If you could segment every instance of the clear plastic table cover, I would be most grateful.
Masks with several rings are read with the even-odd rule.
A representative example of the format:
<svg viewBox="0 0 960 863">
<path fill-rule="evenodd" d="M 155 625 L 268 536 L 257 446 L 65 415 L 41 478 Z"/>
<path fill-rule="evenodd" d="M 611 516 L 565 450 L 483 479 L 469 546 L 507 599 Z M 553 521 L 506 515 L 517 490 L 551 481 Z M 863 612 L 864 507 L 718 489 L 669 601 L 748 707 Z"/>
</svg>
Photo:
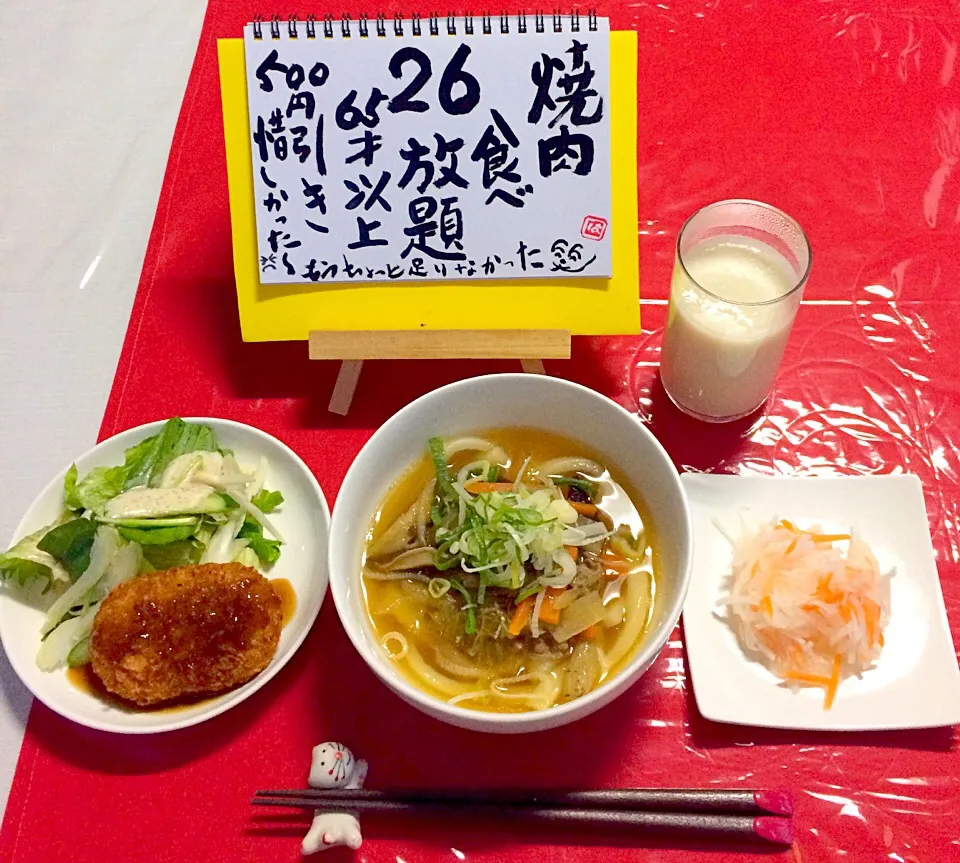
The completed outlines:
<svg viewBox="0 0 960 863">
<path fill-rule="evenodd" d="M 642 335 L 575 340 L 572 361 L 547 363 L 548 372 L 587 384 L 640 414 L 684 470 L 787 475 L 914 473 L 922 480 L 953 639 L 960 640 L 960 530 L 958 526 L 960 411 L 960 84 L 957 65 L 960 11 L 949 3 L 715 2 L 599 3 L 614 28 L 639 32 L 639 196 Z M 956 729 L 860 734 L 785 732 L 713 724 L 698 715 L 686 670 L 681 626 L 646 676 L 614 705 L 566 729 L 520 738 L 488 737 L 438 725 L 387 694 L 352 652 L 329 602 L 297 659 L 256 698 L 204 727 L 145 741 L 121 740 L 77 729 L 38 705 L 33 711 L 23 752 L 0 845 L 16 861 L 50 859 L 69 850 L 75 859 L 136 859 L 148 847 L 156 859 L 294 859 L 306 821 L 256 821 L 249 812 L 248 795 L 257 787 L 301 787 L 313 743 L 338 737 L 371 762 L 370 787 L 480 785 L 788 787 L 798 796 L 797 842 L 772 858 L 821 863 L 840 860 L 943 861 L 960 859 L 960 759 Z M 352 458 L 377 426 L 415 396 L 465 375 L 515 369 L 507 363 L 368 363 L 349 418 L 333 418 L 324 409 L 335 372 L 334 364 L 310 364 L 301 344 L 242 345 L 235 319 L 214 39 L 237 34 L 252 15 L 296 12 L 278 3 L 215 2 L 210 5 L 103 434 L 173 413 L 223 416 L 259 425 L 300 451 L 332 499 Z M 679 415 L 660 387 L 657 367 L 676 237 L 683 220 L 701 205 L 727 197 L 751 197 L 782 207 L 806 228 L 814 251 L 813 270 L 774 394 L 761 412 L 737 424 L 709 428 Z M 631 849 L 612 840 L 512 832 L 459 823 L 370 827 L 358 858 L 364 861 L 543 860 L 742 860 L 750 854 L 730 847 L 645 845 Z M 409 14 L 416 7 L 401 3 L 383 9 Z M 345 11 L 320 3 L 314 13 Z"/>
</svg>

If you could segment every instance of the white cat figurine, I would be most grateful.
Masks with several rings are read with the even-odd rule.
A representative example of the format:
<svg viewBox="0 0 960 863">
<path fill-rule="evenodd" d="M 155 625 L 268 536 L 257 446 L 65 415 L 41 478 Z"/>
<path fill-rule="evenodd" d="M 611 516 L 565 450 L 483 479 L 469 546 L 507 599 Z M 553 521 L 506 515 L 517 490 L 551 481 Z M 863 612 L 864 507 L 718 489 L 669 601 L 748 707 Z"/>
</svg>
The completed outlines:
<svg viewBox="0 0 960 863">
<path fill-rule="evenodd" d="M 335 742 L 324 742 L 313 748 L 311 769 L 308 782 L 311 787 L 326 789 L 361 789 L 367 773 L 367 761 L 356 759 L 350 750 L 342 744 Z M 302 854 L 308 855 L 337 846 L 345 845 L 355 850 L 361 846 L 362 836 L 357 818 L 347 813 L 317 812 L 314 817 L 312 825 L 302 844 Z"/>
</svg>

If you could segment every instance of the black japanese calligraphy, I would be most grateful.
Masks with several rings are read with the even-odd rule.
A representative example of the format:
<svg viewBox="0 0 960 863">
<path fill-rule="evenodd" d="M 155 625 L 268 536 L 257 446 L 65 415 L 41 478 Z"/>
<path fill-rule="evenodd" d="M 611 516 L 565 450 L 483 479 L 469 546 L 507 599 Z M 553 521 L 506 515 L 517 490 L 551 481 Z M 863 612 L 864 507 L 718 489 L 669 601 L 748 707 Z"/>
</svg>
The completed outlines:
<svg viewBox="0 0 960 863">
<path fill-rule="evenodd" d="M 533 192 L 533 187 L 529 184 L 524 184 L 517 170 L 518 157 L 511 158 L 510 150 L 519 146 L 519 139 L 497 109 L 491 109 L 492 123 L 488 125 L 482 137 L 471 154 L 471 161 L 482 163 L 483 171 L 482 182 L 484 189 L 493 189 L 485 203 L 489 205 L 494 199 L 499 199 L 513 207 L 523 207 L 522 197 Z M 500 181 L 515 188 L 492 187 Z"/>
<path fill-rule="evenodd" d="M 263 283 L 390 282 L 400 280 L 488 279 L 609 273 L 609 106 L 608 37 L 591 31 L 547 33 L 543 39 L 510 41 L 433 33 L 399 38 L 342 39 L 338 29 L 313 39 L 271 35 L 247 43 L 249 133 L 258 237 L 257 261 Z"/>
<path fill-rule="evenodd" d="M 366 167 L 371 167 L 373 163 L 374 154 L 381 149 L 382 136 L 375 134 L 369 129 L 365 129 L 362 137 L 350 139 L 348 143 L 353 146 L 359 146 L 360 148 L 357 152 L 345 159 L 345 164 L 349 164 L 361 159 Z"/>
<path fill-rule="evenodd" d="M 463 260 L 467 257 L 462 251 L 463 226 L 461 213 L 454 205 L 458 199 L 454 197 L 442 199 L 439 218 L 435 218 L 438 208 L 437 200 L 429 195 L 412 200 L 409 206 L 409 215 L 412 225 L 404 229 L 404 234 L 412 238 L 400 257 L 405 258 L 413 251 L 421 252 L 432 258 L 444 260 Z M 428 240 L 438 234 L 444 246 L 442 250 L 428 244 Z M 452 245 L 458 251 L 449 251 Z"/>
<path fill-rule="evenodd" d="M 358 216 L 356 220 L 358 229 L 359 239 L 348 244 L 347 248 L 354 250 L 364 248 L 388 245 L 389 240 L 382 238 L 373 238 L 373 231 L 381 227 L 381 222 L 374 220 L 368 222 L 363 218 Z"/>
<path fill-rule="evenodd" d="M 595 74 L 589 61 L 585 61 L 584 56 L 588 46 L 574 39 L 566 53 L 571 54 L 570 71 L 557 77 L 556 84 L 561 93 L 555 98 L 550 94 L 555 72 L 563 72 L 567 67 L 563 60 L 543 54 L 539 62 L 534 63 L 531 70 L 531 79 L 538 89 L 528 115 L 528 123 L 539 124 L 544 110 L 557 111 L 556 115 L 549 121 L 548 126 L 552 128 L 569 113 L 569 122 L 575 126 L 598 124 L 603 116 L 603 98 L 591 84 Z M 592 104 L 592 110 L 587 114 L 588 103 Z"/>
<path fill-rule="evenodd" d="M 571 134 L 566 125 L 561 125 L 559 134 L 538 141 L 538 152 L 539 170 L 542 177 L 548 177 L 557 172 L 566 170 L 585 177 L 591 173 L 594 160 L 594 143 L 592 137 L 581 133 Z"/>
<path fill-rule="evenodd" d="M 432 158 L 436 160 L 436 167 L 431 158 L 431 149 L 414 138 L 408 139 L 408 149 L 400 149 L 400 157 L 408 163 L 406 170 L 398 183 L 398 188 L 405 189 L 419 172 L 422 172 L 422 181 L 414 187 L 422 194 L 432 182 L 437 189 L 452 184 L 463 189 L 468 188 L 469 183 L 458 171 L 459 159 L 458 152 L 465 145 L 462 138 L 445 139 L 441 134 L 434 133 L 436 147 Z M 435 171 L 437 176 L 434 183 Z"/>
<path fill-rule="evenodd" d="M 296 111 L 302 111 L 305 120 L 312 120 L 316 109 L 316 100 L 314 95 L 311 91 L 293 92 L 288 102 L 286 112 L 286 118 L 291 119 Z"/>
<path fill-rule="evenodd" d="M 389 213 L 392 209 L 390 204 L 383 196 L 383 192 L 391 177 L 390 172 L 384 171 L 374 185 L 364 173 L 359 175 L 360 185 L 350 180 L 344 180 L 345 187 L 353 193 L 353 197 L 346 203 L 345 207 L 348 211 L 354 209 L 362 204 L 365 210 L 369 210 L 376 204 Z"/>
</svg>

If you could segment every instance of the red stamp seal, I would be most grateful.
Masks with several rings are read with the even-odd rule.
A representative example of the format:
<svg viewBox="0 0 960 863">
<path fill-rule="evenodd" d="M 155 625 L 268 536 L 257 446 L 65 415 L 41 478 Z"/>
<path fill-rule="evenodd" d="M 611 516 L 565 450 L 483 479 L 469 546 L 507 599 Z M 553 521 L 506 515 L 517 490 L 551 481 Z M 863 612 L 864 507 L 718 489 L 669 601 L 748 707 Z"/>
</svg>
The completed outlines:
<svg viewBox="0 0 960 863">
<path fill-rule="evenodd" d="M 605 235 L 608 223 L 605 218 L 588 215 L 583 220 L 580 233 L 582 237 L 596 241 L 602 240 Z"/>
</svg>

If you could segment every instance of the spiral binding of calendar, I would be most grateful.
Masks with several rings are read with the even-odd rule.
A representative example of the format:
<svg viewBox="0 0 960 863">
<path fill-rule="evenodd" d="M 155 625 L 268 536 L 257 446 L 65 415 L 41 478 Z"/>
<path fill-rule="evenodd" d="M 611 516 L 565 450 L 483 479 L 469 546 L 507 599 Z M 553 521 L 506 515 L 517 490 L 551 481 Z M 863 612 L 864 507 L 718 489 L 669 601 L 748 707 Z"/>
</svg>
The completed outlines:
<svg viewBox="0 0 960 863">
<path fill-rule="evenodd" d="M 418 37 L 424 35 L 439 36 L 442 29 L 447 36 L 483 34 L 490 35 L 496 31 L 506 36 L 512 32 L 524 34 L 528 32 L 528 18 L 532 18 L 532 29 L 534 33 L 561 32 L 579 33 L 583 29 L 593 32 L 597 30 L 597 13 L 593 10 L 586 12 L 584 24 L 579 11 L 574 10 L 570 14 L 534 12 L 531 17 L 525 13 L 475 16 L 471 15 L 458 16 L 451 14 L 443 16 L 431 12 L 426 18 L 416 13 L 409 20 L 396 15 L 390 20 L 382 13 L 372 20 L 363 13 L 355 21 L 348 14 L 338 18 L 328 14 L 321 19 L 309 14 L 302 22 L 296 15 L 284 20 L 278 15 L 267 21 L 260 16 L 253 20 L 253 34 L 255 39 L 280 39 L 284 29 L 289 39 L 333 39 L 339 31 L 340 38 L 368 38 L 372 36 L 384 38 L 391 34 L 399 38 L 408 34 Z"/>
</svg>

